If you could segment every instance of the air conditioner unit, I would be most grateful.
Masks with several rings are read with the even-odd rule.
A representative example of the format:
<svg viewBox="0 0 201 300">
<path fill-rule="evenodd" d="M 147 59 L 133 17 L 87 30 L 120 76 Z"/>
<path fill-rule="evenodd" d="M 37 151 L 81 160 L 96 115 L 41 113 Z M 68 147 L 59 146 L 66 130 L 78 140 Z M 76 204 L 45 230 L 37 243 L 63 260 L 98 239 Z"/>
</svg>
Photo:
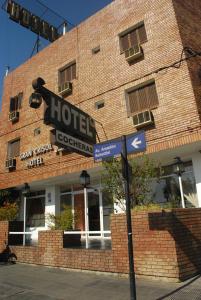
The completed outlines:
<svg viewBox="0 0 201 300">
<path fill-rule="evenodd" d="M 16 167 L 16 159 L 12 158 L 10 158 L 6 160 L 6 169 L 15 169 Z"/>
<path fill-rule="evenodd" d="M 19 111 L 12 111 L 14 112 L 10 112 L 8 117 L 9 121 L 13 122 L 17 122 L 19 119 Z"/>
<path fill-rule="evenodd" d="M 139 113 L 133 116 L 133 123 L 136 128 L 143 127 L 154 123 L 154 120 L 153 115 L 151 111 L 145 111 L 141 113 Z"/>
<path fill-rule="evenodd" d="M 143 56 L 143 51 L 141 46 L 139 45 L 132 47 L 126 50 L 125 53 L 125 57 L 128 62 L 130 62 L 139 58 Z"/>
<path fill-rule="evenodd" d="M 58 87 L 58 93 L 62 95 L 66 94 L 70 94 L 72 91 L 72 83 L 70 82 L 65 82 L 65 83 L 59 86 Z"/>
</svg>

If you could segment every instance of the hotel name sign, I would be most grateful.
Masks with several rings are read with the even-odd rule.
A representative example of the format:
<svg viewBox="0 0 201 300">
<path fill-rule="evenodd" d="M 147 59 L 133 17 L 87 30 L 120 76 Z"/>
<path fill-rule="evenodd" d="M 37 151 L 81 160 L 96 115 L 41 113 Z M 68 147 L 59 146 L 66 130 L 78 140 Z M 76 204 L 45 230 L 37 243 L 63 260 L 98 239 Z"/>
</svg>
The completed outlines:
<svg viewBox="0 0 201 300">
<path fill-rule="evenodd" d="M 75 152 L 82 154 L 86 156 L 93 156 L 93 146 L 96 142 L 96 135 L 95 120 L 88 114 L 57 95 L 51 91 L 44 87 L 45 81 L 39 77 L 32 82 L 32 85 L 35 92 L 30 96 L 29 103 L 31 107 L 37 109 L 41 104 L 43 99 L 45 103 L 44 108 L 44 123 L 53 127 L 54 128 L 51 132 L 51 140 L 52 144 L 62 147 L 70 149 Z"/>
<path fill-rule="evenodd" d="M 7 0 L 6 10 L 9 15 L 10 19 L 14 21 L 24 27 L 28 29 L 53 43 L 60 35 L 56 27 L 55 27 L 51 25 L 47 22 L 39 17 L 35 15 L 17 3 L 11 0 Z"/>
<path fill-rule="evenodd" d="M 33 158 L 27 162 L 27 167 L 30 168 L 39 166 L 43 164 L 44 162 L 43 157 L 39 156 L 43 154 L 44 154 L 53 150 L 52 144 L 48 144 L 32 149 L 29 150 L 20 154 L 20 158 L 22 161 L 31 158 Z M 34 157 L 35 156 L 37 157 Z"/>
</svg>

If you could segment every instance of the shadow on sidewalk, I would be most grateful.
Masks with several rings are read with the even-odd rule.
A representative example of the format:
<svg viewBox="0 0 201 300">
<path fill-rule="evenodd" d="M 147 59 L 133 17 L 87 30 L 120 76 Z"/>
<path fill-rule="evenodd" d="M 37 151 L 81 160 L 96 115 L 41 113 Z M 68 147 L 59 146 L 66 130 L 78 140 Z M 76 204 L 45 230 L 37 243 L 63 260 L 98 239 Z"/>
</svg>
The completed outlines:
<svg viewBox="0 0 201 300">
<path fill-rule="evenodd" d="M 157 300 L 161 300 L 165 299 L 170 296 L 174 295 L 178 292 L 183 290 L 185 288 L 189 286 L 194 282 L 201 277 L 200 275 L 197 276 L 193 278 L 193 279 L 189 281 L 185 284 L 184 284 L 180 287 L 175 290 L 174 290 L 171 292 L 170 292 L 167 294 L 161 297 L 156 299 Z"/>
</svg>

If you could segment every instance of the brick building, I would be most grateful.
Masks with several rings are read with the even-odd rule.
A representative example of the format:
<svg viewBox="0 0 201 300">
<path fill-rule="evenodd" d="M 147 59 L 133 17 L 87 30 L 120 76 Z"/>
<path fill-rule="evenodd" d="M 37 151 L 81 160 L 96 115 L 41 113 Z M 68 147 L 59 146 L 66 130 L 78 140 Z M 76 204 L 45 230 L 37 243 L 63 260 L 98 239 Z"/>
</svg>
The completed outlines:
<svg viewBox="0 0 201 300">
<path fill-rule="evenodd" d="M 93 159 L 76 153 L 63 150 L 51 144 L 50 137 L 51 126 L 44 124 L 45 102 L 37 109 L 30 108 L 29 99 L 33 92 L 32 81 L 41 76 L 45 81 L 45 87 L 88 114 L 94 119 L 98 136 L 101 142 L 135 132 L 141 129 L 145 130 L 147 145 L 146 153 L 168 168 L 160 182 L 153 186 L 153 197 L 158 201 L 167 201 L 171 196 L 180 197 L 178 178 L 172 172 L 171 165 L 176 157 L 180 157 L 184 163 L 185 171 L 182 175 L 183 191 L 186 205 L 201 207 L 201 140 L 201 129 L 200 125 L 201 109 L 200 101 L 201 79 L 199 30 L 201 21 L 201 3 L 197 0 L 188 1 L 170 0 L 116 0 L 64 35 L 13 71 L 5 77 L 0 124 L 0 189 L 13 188 L 21 191 L 26 181 L 32 189 L 27 201 L 27 226 L 36 233 L 36 228 L 46 228 L 45 214 L 51 212 L 59 212 L 63 203 L 70 204 L 74 210 L 79 209 L 82 213 L 82 221 L 79 229 L 84 230 L 87 219 L 83 188 L 79 185 L 79 177 L 82 170 L 87 170 L 91 177 L 91 187 L 88 191 L 88 215 L 89 231 L 96 231 L 98 236 L 107 237 L 109 229 L 109 216 L 113 209 L 106 196 L 102 193 L 100 179 L 101 163 L 94 163 Z M 23 215 L 23 195 L 22 199 L 21 218 Z"/>
</svg>

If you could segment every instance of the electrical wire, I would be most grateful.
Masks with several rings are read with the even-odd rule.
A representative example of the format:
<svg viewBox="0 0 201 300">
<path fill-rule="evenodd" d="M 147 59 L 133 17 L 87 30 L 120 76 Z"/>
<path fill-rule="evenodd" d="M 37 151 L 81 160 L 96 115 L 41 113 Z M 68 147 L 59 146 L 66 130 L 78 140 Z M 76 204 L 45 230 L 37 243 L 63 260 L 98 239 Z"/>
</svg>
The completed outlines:
<svg viewBox="0 0 201 300">
<path fill-rule="evenodd" d="M 164 66 L 146 74 L 145 75 L 133 80 L 120 85 L 117 87 L 110 89 L 105 92 L 100 94 L 101 95 L 107 92 L 114 90 L 131 82 L 134 82 L 140 79 L 146 78 L 146 77 L 151 75 L 156 74 L 161 71 L 171 68 L 180 68 L 183 61 L 186 61 L 192 58 L 199 56 L 201 56 L 201 52 L 196 51 L 189 47 L 184 47 L 182 50 L 181 56 L 180 60 L 176 61 L 173 63 L 166 66 Z M 0 135 L 0 137 L 1 137 L 16 131 L 27 127 L 40 121 L 45 120 L 42 118 L 38 120 L 25 125 L 12 131 L 10 131 L 4 134 Z M 200 125 L 193 128 L 188 128 L 185 130 L 178 131 L 173 134 L 176 135 L 187 132 L 197 130 L 201 128 L 201 125 Z M 160 140 L 172 136 L 172 132 L 171 134 L 166 135 L 148 140 L 147 139 L 147 143 L 154 141 Z M 82 103 L 86 101 L 94 98 L 98 96 L 98 95 L 92 97 L 79 102 L 78 104 Z M 31 170 L 27 168 L 20 168 L 22 169 L 18 169 L 14 172 L 18 172 L 26 170 Z M 46 164 L 46 167 L 58 164 L 58 162 L 59 161 L 48 164 Z M 186 51 L 189 55 L 188 57 L 183 58 L 183 55 Z M 76 161 L 78 159 L 76 158 L 70 160 L 70 162 Z M 67 160 L 62 160 L 62 164 L 68 161 L 69 163 L 69 159 Z M 5 174 L 8 172 L 0 172 L 0 174 Z M 102 125 L 102 123 L 96 120 L 96 122 L 97 122 Z M 65 167 L 59 169 L 67 168 L 66 167 L 66 166 L 63 166 Z M 48 160 L 52 162 L 52 159 Z M 48 162 L 47 160 L 46 163 Z"/>
</svg>

